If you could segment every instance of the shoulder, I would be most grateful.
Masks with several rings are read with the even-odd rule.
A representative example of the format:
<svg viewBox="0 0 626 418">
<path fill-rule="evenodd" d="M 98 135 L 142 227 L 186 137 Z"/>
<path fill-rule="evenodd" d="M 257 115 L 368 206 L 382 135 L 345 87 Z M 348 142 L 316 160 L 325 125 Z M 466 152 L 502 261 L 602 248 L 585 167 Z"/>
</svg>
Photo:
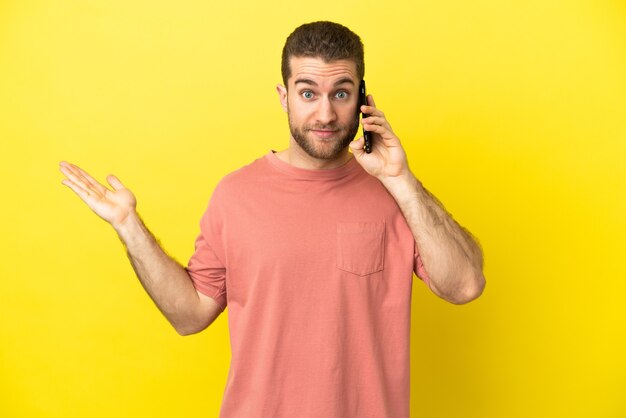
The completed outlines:
<svg viewBox="0 0 626 418">
<path fill-rule="evenodd" d="M 247 189 L 254 187 L 264 178 L 267 171 L 267 162 L 265 161 L 265 157 L 260 157 L 250 163 L 240 168 L 225 175 L 217 184 L 213 192 L 214 195 L 218 195 L 222 197 L 230 196 L 235 197 L 241 193 L 245 193 Z"/>
</svg>

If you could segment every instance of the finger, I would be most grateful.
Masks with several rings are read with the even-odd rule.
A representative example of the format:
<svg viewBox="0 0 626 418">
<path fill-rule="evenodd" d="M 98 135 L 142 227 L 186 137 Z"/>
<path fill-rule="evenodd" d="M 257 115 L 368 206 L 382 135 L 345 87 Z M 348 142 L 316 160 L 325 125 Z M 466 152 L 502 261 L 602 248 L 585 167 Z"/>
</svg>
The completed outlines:
<svg viewBox="0 0 626 418">
<path fill-rule="evenodd" d="M 388 129 L 383 126 L 375 124 L 367 124 L 367 123 L 363 125 L 366 131 L 374 132 L 379 134 L 382 136 L 383 133 L 388 133 L 389 131 Z"/>
<path fill-rule="evenodd" d="M 386 119 L 382 117 L 374 116 L 370 116 L 361 120 L 362 124 L 374 124 L 384 126 L 390 130 L 391 130 L 391 128 Z"/>
<path fill-rule="evenodd" d="M 364 124 L 363 126 L 365 130 L 379 134 L 383 139 L 388 140 L 393 138 L 394 136 L 392 132 L 385 127 L 380 125 L 370 124 Z"/>
<path fill-rule="evenodd" d="M 64 167 L 67 170 L 71 172 L 77 177 L 83 179 L 84 182 L 88 184 L 89 183 L 84 177 L 75 165 L 71 163 L 64 161 L 60 163 L 60 167 Z"/>
<path fill-rule="evenodd" d="M 70 163 L 66 163 L 62 165 L 68 173 L 69 172 L 74 175 L 75 179 L 74 180 L 75 184 L 80 179 L 80 184 L 85 188 L 94 190 L 94 191 L 98 190 L 99 191 L 97 187 L 84 175 L 85 173 L 80 170 L 76 165 Z"/>
<path fill-rule="evenodd" d="M 351 142 L 349 145 L 352 150 L 362 150 L 364 147 L 364 139 L 362 136 L 356 140 Z"/>
<path fill-rule="evenodd" d="M 77 184 L 70 179 L 67 178 L 62 180 L 62 184 L 68 187 L 84 201 L 86 202 L 90 197 L 90 193 L 83 188 L 78 186 Z"/>
<path fill-rule="evenodd" d="M 365 152 L 364 149 L 364 139 L 365 138 L 361 137 L 360 138 L 350 143 L 349 146 L 351 149 L 355 158 L 360 159 Z"/>
<path fill-rule="evenodd" d="M 87 182 L 102 194 L 104 194 L 106 190 L 106 187 L 91 177 L 88 173 L 83 170 L 78 166 L 73 164 L 69 164 L 74 168 L 85 178 Z"/>
<path fill-rule="evenodd" d="M 60 166 L 60 171 L 77 187 L 78 187 L 87 193 L 89 190 L 89 185 L 85 183 L 83 179 L 76 175 L 68 166 L 64 165 Z"/>
<path fill-rule="evenodd" d="M 361 112 L 365 114 L 365 115 L 372 116 L 384 117 L 384 113 L 375 107 L 374 106 L 370 106 L 362 105 L 361 108 Z"/>
<path fill-rule="evenodd" d="M 69 163 L 69 167 L 72 172 L 78 177 L 82 179 L 85 184 L 89 187 L 89 189 L 99 193 L 100 195 L 104 195 L 107 189 L 101 184 L 95 180 L 79 167 L 77 165 Z"/>
<path fill-rule="evenodd" d="M 115 176 L 111 174 L 106 178 L 108 182 L 113 188 L 113 189 L 117 191 L 118 190 L 125 189 L 125 187 L 119 179 Z"/>
<path fill-rule="evenodd" d="M 371 106 L 376 107 L 374 100 L 372 95 L 371 94 L 367 96 L 368 100 L 368 104 Z"/>
</svg>

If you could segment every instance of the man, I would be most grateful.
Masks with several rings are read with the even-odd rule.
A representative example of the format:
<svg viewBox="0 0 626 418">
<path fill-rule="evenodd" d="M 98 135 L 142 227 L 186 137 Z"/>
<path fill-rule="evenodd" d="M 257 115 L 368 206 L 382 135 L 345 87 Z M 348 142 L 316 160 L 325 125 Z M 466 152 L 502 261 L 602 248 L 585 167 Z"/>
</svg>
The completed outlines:
<svg viewBox="0 0 626 418">
<path fill-rule="evenodd" d="M 223 178 L 214 191 L 200 223 L 201 231 L 195 243 L 196 250 L 185 269 L 165 253 L 137 215 L 135 197 L 114 175 L 106 177 L 113 190 L 108 190 L 75 165 L 62 162 L 63 181 L 101 217 L 112 224 L 127 248 L 129 258 L 143 286 L 165 316 L 182 336 L 205 330 L 228 305 L 232 358 L 221 411 L 221 417 L 409 417 L 409 343 L 411 286 L 414 271 L 440 297 L 459 305 L 477 298 L 485 288 L 481 251 L 471 235 L 452 219 L 410 171 L 405 152 L 384 115 L 368 95 L 368 105 L 358 106 L 358 85 L 364 74 L 363 47 L 359 37 L 343 26 L 329 22 L 316 22 L 300 26 L 289 36 L 283 50 L 282 72 L 284 85 L 276 86 L 281 103 L 289 118 L 290 146 L 279 153 L 273 151 Z M 372 153 L 364 152 L 364 139 L 352 140 L 359 129 L 358 110 L 369 115 L 361 121 L 364 129 L 373 133 Z"/>
</svg>

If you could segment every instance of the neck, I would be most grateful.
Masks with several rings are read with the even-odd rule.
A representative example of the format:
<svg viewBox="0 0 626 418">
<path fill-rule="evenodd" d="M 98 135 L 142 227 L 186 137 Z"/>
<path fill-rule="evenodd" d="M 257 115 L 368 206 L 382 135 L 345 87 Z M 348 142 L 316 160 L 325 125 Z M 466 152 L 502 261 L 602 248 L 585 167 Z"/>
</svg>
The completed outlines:
<svg viewBox="0 0 626 418">
<path fill-rule="evenodd" d="M 344 165 L 353 157 L 348 147 L 343 150 L 333 159 L 321 159 L 315 158 L 309 155 L 292 140 L 289 148 L 276 153 L 276 156 L 281 160 L 295 167 L 299 168 L 317 170 L 324 170 L 337 168 Z"/>
</svg>

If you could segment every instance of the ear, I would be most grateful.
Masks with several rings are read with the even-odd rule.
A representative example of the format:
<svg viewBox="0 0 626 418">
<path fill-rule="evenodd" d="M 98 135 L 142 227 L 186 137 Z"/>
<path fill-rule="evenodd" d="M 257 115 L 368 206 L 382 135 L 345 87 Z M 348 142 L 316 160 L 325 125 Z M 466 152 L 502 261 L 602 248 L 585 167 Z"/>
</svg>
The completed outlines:
<svg viewBox="0 0 626 418">
<path fill-rule="evenodd" d="M 279 83 L 276 87 L 277 93 L 278 91 L 279 99 L 280 101 L 284 111 L 288 113 L 287 94 L 287 89 Z"/>
</svg>

